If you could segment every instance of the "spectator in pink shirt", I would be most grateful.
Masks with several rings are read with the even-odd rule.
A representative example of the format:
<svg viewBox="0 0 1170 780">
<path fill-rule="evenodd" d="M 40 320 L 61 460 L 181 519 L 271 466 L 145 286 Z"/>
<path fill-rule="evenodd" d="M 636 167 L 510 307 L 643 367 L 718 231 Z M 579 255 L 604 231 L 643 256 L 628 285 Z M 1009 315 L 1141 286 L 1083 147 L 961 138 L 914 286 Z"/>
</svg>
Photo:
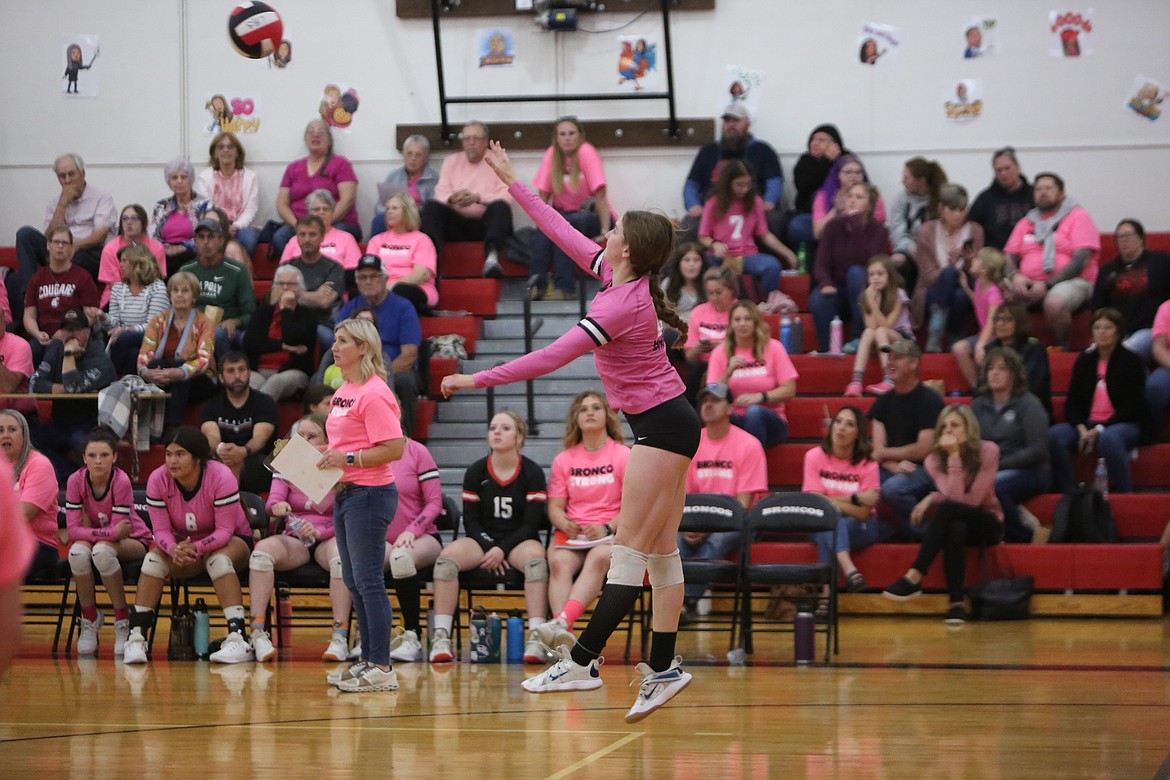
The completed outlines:
<svg viewBox="0 0 1170 780">
<path fill-rule="evenodd" d="M 60 557 L 58 548 L 57 509 L 58 482 L 51 462 L 43 455 L 32 448 L 28 423 L 24 416 L 14 410 L 2 410 L 0 414 L 0 449 L 11 466 L 22 519 L 26 522 L 37 542 L 28 571 L 31 577 L 49 574 Z"/>
<path fill-rule="evenodd" d="M 1100 239 L 1098 230 L 1087 212 L 1074 200 L 1066 195 L 1064 181 L 1054 173 L 1042 173 L 1035 177 L 1034 192 L 1035 207 L 1016 225 L 1003 250 L 1018 270 L 1012 279 L 1013 290 L 1019 299 L 1031 305 L 1042 305 L 1057 345 L 1067 349 L 1073 313 L 1090 301 L 1097 276 Z"/>
<path fill-rule="evenodd" d="M 421 230 L 429 236 L 440 256 L 444 241 L 483 241 L 485 258 L 483 276 L 495 278 L 503 277 L 503 270 L 499 263 L 499 253 L 505 241 L 513 232 L 511 205 L 513 200 L 506 186 L 498 179 L 485 161 L 490 135 L 488 127 L 483 122 L 473 121 L 464 125 L 460 137 L 463 151 L 452 154 L 444 160 L 433 198 L 424 204 L 421 215 Z"/>
<path fill-rule="evenodd" d="M 429 237 L 419 230 L 421 217 L 415 202 L 406 193 L 395 193 L 386 200 L 384 216 L 386 230 L 371 238 L 367 246 L 367 252 L 381 257 L 387 277 L 387 286 L 396 294 L 410 301 L 421 316 L 438 304 L 439 297 L 435 282 L 437 271 L 437 257 L 434 245 Z"/>
<path fill-rule="evenodd" d="M 317 117 L 306 125 L 304 140 L 308 156 L 289 164 L 284 173 L 277 196 L 276 209 L 282 224 L 273 232 L 270 242 L 270 256 L 282 258 L 285 245 L 295 234 L 297 220 L 308 213 L 307 196 L 320 189 L 327 189 L 336 201 L 331 215 L 333 225 L 351 234 L 355 240 L 360 240 L 362 235 L 356 208 L 357 178 L 351 163 L 346 157 L 334 153 L 334 142 L 330 125 Z"/>
<path fill-rule="evenodd" d="M 319 217 L 323 222 L 325 230 L 320 245 L 320 254 L 339 263 L 350 275 L 355 270 L 362 253 L 352 234 L 332 222 L 332 216 L 336 208 L 336 201 L 327 189 L 318 189 L 306 197 L 305 202 L 307 214 Z M 302 255 L 298 240 L 294 234 L 285 246 L 280 258 L 282 264 Z"/>
<path fill-rule="evenodd" d="M 724 342 L 728 330 L 731 308 L 737 301 L 738 284 L 736 275 L 728 267 L 708 268 L 703 274 L 701 282 L 707 300 L 694 306 L 688 319 L 689 327 L 685 341 L 686 379 L 686 396 L 689 401 L 696 400 L 698 391 L 707 383 L 708 364 L 714 350 Z"/>
<path fill-rule="evenodd" d="M 0 546 L 0 675 L 5 672 L 20 642 L 21 622 L 21 588 L 27 565 L 32 557 L 35 544 L 32 534 L 21 514 L 15 492 L 7 487 L 12 479 L 12 470 L 5 460 L 0 460 L 0 506 L 0 535 L 6 542 Z"/>
<path fill-rule="evenodd" d="M 146 247 L 159 264 L 161 275 L 166 276 L 166 263 L 163 244 L 147 234 L 148 217 L 144 208 L 138 204 L 132 204 L 125 207 L 122 211 L 116 238 L 103 245 L 97 279 L 98 283 L 103 286 L 101 293 L 101 306 L 105 307 L 109 301 L 112 286 L 124 281 L 119 258 L 120 251 L 129 244 L 140 244 Z"/>
</svg>

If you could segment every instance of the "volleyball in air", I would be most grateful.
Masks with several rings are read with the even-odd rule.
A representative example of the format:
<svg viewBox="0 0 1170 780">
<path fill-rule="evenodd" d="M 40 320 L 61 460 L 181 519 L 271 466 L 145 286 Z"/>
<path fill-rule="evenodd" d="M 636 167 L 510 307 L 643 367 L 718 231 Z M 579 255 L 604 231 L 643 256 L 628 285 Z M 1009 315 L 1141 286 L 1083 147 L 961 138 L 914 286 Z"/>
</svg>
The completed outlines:
<svg viewBox="0 0 1170 780">
<path fill-rule="evenodd" d="M 233 46 L 242 56 L 252 59 L 261 59 L 271 55 L 278 45 L 282 37 L 283 30 L 280 15 L 265 2 L 241 2 L 230 14 L 228 25 L 229 36 Z"/>
</svg>

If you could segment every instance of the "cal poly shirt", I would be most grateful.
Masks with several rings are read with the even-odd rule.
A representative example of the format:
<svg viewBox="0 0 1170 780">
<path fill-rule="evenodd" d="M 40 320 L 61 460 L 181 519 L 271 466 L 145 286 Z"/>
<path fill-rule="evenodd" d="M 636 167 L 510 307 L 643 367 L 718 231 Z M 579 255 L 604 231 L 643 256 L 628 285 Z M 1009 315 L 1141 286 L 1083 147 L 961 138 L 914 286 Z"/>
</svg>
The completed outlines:
<svg viewBox="0 0 1170 780">
<path fill-rule="evenodd" d="M 490 456 L 475 462 L 466 471 L 463 484 L 463 522 L 466 535 L 476 541 L 485 553 L 494 546 L 499 546 L 506 556 L 523 541 L 536 538 L 544 520 L 547 498 L 545 475 L 541 468 L 528 458 L 521 455 L 520 464 L 513 476 L 505 482 L 496 477 L 491 467 Z"/>
<path fill-rule="evenodd" d="M 237 481 L 229 468 L 218 461 L 207 461 L 199 482 L 190 497 L 186 497 L 165 466 L 160 466 L 150 476 L 147 483 L 146 500 L 156 545 L 168 555 L 178 541 L 190 538 L 200 554 L 204 555 L 225 546 L 233 536 L 250 536 L 251 532 L 241 505 Z"/>
<path fill-rule="evenodd" d="M 258 423 L 269 423 L 276 427 L 278 423 L 277 403 L 269 396 L 262 392 L 252 389 L 242 407 L 236 408 L 228 399 L 226 393 L 222 393 L 203 404 L 201 422 L 215 422 L 219 429 L 221 442 L 242 446 L 247 444 L 253 436 L 254 427 Z M 263 446 L 263 452 L 271 451 L 273 435 Z"/>
</svg>

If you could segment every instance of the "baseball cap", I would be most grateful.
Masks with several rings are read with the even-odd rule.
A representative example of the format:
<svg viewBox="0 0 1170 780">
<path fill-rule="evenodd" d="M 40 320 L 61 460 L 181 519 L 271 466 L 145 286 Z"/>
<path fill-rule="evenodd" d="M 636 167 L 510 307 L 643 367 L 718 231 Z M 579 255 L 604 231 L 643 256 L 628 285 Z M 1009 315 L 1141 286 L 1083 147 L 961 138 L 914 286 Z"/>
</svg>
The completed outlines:
<svg viewBox="0 0 1170 780">
<path fill-rule="evenodd" d="M 746 106 L 741 103 L 732 103 L 725 108 L 721 115 L 721 119 L 733 118 L 743 120 L 750 120 L 750 115 Z"/>
<path fill-rule="evenodd" d="M 364 254 L 358 261 L 355 270 L 359 271 L 365 269 L 371 269 L 384 274 L 384 269 L 382 261 L 378 255 L 370 254 Z"/>
<path fill-rule="evenodd" d="M 706 395 L 710 395 L 720 400 L 724 400 L 730 403 L 733 399 L 732 394 L 728 385 L 721 383 L 709 383 L 698 392 L 697 401 L 701 403 Z"/>
<path fill-rule="evenodd" d="M 194 232 L 196 234 L 201 230 L 209 230 L 220 236 L 223 236 L 223 231 L 222 226 L 218 218 L 212 217 L 205 217 L 196 225 Z"/>
<path fill-rule="evenodd" d="M 90 327 L 89 320 L 82 308 L 77 308 L 66 311 L 62 317 L 60 325 L 60 329 L 85 329 Z"/>
<path fill-rule="evenodd" d="M 881 348 L 882 352 L 889 353 L 916 358 L 920 358 L 922 354 L 921 348 L 915 341 L 903 338 Z"/>
</svg>

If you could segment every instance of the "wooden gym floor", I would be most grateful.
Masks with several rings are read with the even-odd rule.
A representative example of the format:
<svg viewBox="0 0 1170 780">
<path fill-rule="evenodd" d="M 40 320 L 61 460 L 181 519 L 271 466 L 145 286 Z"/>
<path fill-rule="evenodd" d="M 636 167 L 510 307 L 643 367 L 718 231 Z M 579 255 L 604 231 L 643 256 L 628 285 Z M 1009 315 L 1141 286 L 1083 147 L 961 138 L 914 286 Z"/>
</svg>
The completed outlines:
<svg viewBox="0 0 1170 780">
<path fill-rule="evenodd" d="M 1170 764 L 1170 658 L 1167 619 L 1127 620 L 1044 619 L 1012 624 L 969 624 L 960 631 L 947 630 L 938 618 L 866 617 L 842 620 L 843 650 L 832 667 L 795 668 L 789 635 L 759 635 L 756 656 L 748 666 L 727 666 L 725 634 L 682 633 L 679 644 L 695 677 L 692 686 L 647 720 L 628 726 L 622 718 L 637 690 L 627 686 L 635 670 L 620 663 L 624 634 L 615 634 L 600 691 L 536 696 L 522 692 L 518 683 L 534 669 L 515 666 L 400 664 L 398 694 L 341 695 L 323 681 L 328 667 L 316 659 L 327 638 L 323 632 L 301 629 L 276 664 L 214 667 L 202 662 L 125 667 L 112 659 L 112 636 L 106 627 L 97 659 L 49 659 L 44 628 L 31 628 L 21 654 L 0 686 L 0 778 L 186 777 L 190 776 L 459 778 L 490 775 L 512 778 L 920 778 L 1164 777 Z M 165 633 L 160 632 L 155 654 L 165 659 Z"/>
</svg>

